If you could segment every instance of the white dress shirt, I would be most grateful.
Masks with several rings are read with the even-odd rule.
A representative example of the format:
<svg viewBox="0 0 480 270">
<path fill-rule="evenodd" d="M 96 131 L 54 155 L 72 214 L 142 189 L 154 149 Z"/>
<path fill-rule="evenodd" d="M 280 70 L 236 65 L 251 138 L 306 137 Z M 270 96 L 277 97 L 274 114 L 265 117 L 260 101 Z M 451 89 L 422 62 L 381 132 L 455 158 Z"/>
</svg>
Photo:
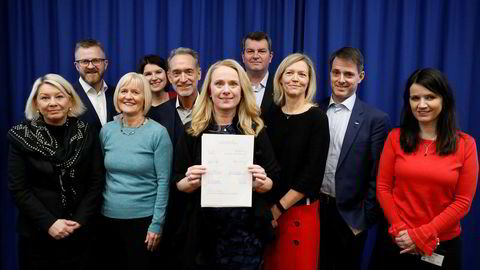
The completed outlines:
<svg viewBox="0 0 480 270">
<path fill-rule="evenodd" d="M 180 118 L 183 124 L 184 125 L 192 120 L 192 115 L 193 107 L 192 105 L 192 109 L 188 109 L 183 107 L 180 103 L 179 100 L 178 96 L 177 94 L 176 103 L 176 108 Z M 193 104 L 194 106 L 198 98 L 199 94 L 197 93 L 195 100 Z"/>
<path fill-rule="evenodd" d="M 87 95 L 96 112 L 97 116 L 98 116 L 102 126 L 107 122 L 107 107 L 106 96 L 105 94 L 108 89 L 108 87 L 104 80 L 102 89 L 98 92 L 91 86 L 80 77 L 79 82 L 83 89 Z"/>
<path fill-rule="evenodd" d="M 354 94 L 341 103 L 336 104 L 331 97 L 330 100 L 329 105 L 326 113 L 329 121 L 330 142 L 324 177 L 321 189 L 321 192 L 331 196 L 335 198 L 335 174 L 344 139 L 348 124 L 356 98 L 356 94 Z"/>
<path fill-rule="evenodd" d="M 265 92 L 266 86 L 268 79 L 269 72 L 267 70 L 267 72 L 262 80 L 258 85 L 253 85 L 252 83 L 252 88 L 255 95 L 256 100 L 256 104 L 260 109 L 263 98 Z"/>
</svg>

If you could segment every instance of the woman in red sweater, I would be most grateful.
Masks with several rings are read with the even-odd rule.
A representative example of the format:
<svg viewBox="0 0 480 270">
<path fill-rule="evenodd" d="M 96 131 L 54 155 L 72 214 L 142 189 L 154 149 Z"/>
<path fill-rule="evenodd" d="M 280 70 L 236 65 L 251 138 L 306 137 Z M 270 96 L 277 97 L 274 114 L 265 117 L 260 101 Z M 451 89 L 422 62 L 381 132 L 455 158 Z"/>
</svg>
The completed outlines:
<svg viewBox="0 0 480 270">
<path fill-rule="evenodd" d="M 428 68 L 415 71 L 408 80 L 405 89 L 403 114 L 401 126 L 390 133 L 386 141 L 380 161 L 377 183 L 377 197 L 390 225 L 388 232 L 392 241 L 387 241 L 382 249 L 384 253 L 383 260 L 389 264 L 381 267 L 383 269 L 431 269 L 461 269 L 460 220 L 467 214 L 475 193 L 478 175 L 478 164 L 475 140 L 470 136 L 456 129 L 454 101 L 452 91 L 444 75 L 437 70 Z"/>
</svg>

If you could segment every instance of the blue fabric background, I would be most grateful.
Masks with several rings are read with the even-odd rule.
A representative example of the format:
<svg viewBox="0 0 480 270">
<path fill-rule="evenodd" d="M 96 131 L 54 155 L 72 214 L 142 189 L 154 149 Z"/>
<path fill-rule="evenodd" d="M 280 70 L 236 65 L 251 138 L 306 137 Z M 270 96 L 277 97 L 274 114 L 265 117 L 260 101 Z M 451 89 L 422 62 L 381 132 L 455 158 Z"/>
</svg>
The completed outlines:
<svg viewBox="0 0 480 270">
<path fill-rule="evenodd" d="M 135 69 L 141 56 L 148 53 L 156 53 L 167 58 L 170 50 L 179 46 L 190 47 L 199 52 L 201 65 L 204 75 L 211 63 L 224 58 L 233 58 L 241 61 L 241 39 L 245 33 L 259 30 L 268 32 L 273 40 L 274 56 L 270 71 L 274 73 L 276 67 L 285 56 L 293 52 L 301 51 L 311 56 L 316 65 L 318 86 L 317 99 L 323 99 L 330 94 L 327 63 L 329 54 L 343 45 L 361 48 L 365 56 L 366 78 L 358 90 L 358 95 L 367 102 L 387 112 L 395 125 L 399 124 L 403 90 L 406 79 L 416 68 L 429 66 L 442 70 L 448 77 L 455 91 L 458 119 L 461 129 L 474 136 L 478 145 L 480 136 L 480 83 L 480 1 L 468 0 L 267 0 L 146 0 L 142 1 L 128 0 L 9 0 L 0 2 L 0 18 L 2 29 L 0 80 L 3 86 L 2 92 L 0 122 L 0 269 L 16 269 L 15 209 L 6 187 L 6 159 L 8 146 L 4 137 L 8 129 L 23 118 L 24 105 L 35 79 L 47 73 L 59 73 L 71 81 L 78 79 L 73 63 L 75 41 L 89 37 L 100 40 L 105 46 L 109 61 L 106 80 L 114 84 L 124 74 Z M 478 193 L 469 214 L 463 221 L 464 269 L 480 269 L 480 201 Z"/>
</svg>

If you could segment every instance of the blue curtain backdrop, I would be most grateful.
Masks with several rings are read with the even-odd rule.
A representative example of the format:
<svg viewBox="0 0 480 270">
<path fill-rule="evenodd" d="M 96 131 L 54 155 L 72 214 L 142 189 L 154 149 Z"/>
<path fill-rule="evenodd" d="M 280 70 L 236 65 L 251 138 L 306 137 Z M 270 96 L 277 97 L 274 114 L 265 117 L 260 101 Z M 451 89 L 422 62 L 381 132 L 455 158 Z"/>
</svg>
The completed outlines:
<svg viewBox="0 0 480 270">
<path fill-rule="evenodd" d="M 106 80 L 115 83 L 124 74 L 135 69 L 139 59 L 144 54 L 155 53 L 167 57 L 170 50 L 179 46 L 190 47 L 198 51 L 204 75 L 210 65 L 219 59 L 230 58 L 241 60 L 241 39 L 245 33 L 259 30 L 268 32 L 273 40 L 274 59 L 269 72 L 275 72 L 275 68 L 286 55 L 299 51 L 309 54 L 316 64 L 318 85 L 317 100 L 324 99 L 330 92 L 328 77 L 328 54 L 342 46 L 359 47 L 365 55 L 366 78 L 357 92 L 361 98 L 387 112 L 396 126 L 399 122 L 403 89 L 407 76 L 417 67 L 436 67 L 446 73 L 455 91 L 459 124 L 462 129 L 473 136 L 480 145 L 480 86 L 479 82 L 480 66 L 480 1 L 472 0 L 334 0 L 330 1 L 306 0 L 230 0 L 226 1 L 210 0 L 101 0 L 9 0 L 0 2 L 0 17 L 2 30 L 0 78 L 3 86 L 2 92 L 0 122 L 0 205 L 0 267 L 4 269 L 16 269 L 15 209 L 6 187 L 6 165 L 7 145 L 5 135 L 9 128 L 23 118 L 24 105 L 35 79 L 47 73 L 59 73 L 71 81 L 78 79 L 73 65 L 75 41 L 89 37 L 100 40 L 105 46 L 109 61 Z M 463 221 L 464 259 L 465 269 L 480 269 L 480 201 L 478 193 L 469 214 Z"/>
</svg>

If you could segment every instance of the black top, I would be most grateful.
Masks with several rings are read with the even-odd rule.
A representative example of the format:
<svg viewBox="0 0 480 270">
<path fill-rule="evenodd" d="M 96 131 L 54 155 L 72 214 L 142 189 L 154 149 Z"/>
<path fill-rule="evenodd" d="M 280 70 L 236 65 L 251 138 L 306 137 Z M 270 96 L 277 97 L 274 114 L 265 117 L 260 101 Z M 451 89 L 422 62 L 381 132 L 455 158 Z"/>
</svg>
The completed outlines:
<svg viewBox="0 0 480 270">
<path fill-rule="evenodd" d="M 60 154 L 54 156 L 44 155 L 32 147 L 28 137 L 16 137 L 11 134 L 15 130 L 29 130 L 23 127 L 30 126 L 30 120 L 12 128 L 9 132 L 10 147 L 8 157 L 8 187 L 19 210 L 17 229 L 22 236 L 52 239 L 48 234 L 48 229 L 57 219 L 64 218 L 76 221 L 82 225 L 81 229 L 68 238 L 78 238 L 88 229 L 90 221 L 99 210 L 104 182 L 103 156 L 101 150 L 98 135 L 95 129 L 83 123 L 79 124 L 84 126 L 83 130 L 74 129 L 77 123 L 77 119 L 69 118 L 69 126 L 54 127 L 46 125 L 47 129 L 55 140 L 44 137 L 43 141 L 50 146 L 44 148 L 53 149 Z M 74 154 L 65 156 L 65 160 L 59 160 L 56 156 L 61 156 L 68 148 L 68 144 L 75 140 L 79 141 L 79 146 L 75 148 Z M 72 194 L 62 195 L 62 178 L 64 187 L 76 191 Z M 68 175 L 62 175 L 59 170 L 63 167 L 68 167 Z M 64 165 L 58 166 L 59 162 L 73 162 Z M 36 134 L 32 136 L 42 136 L 49 133 Z M 65 207 L 65 200 L 69 200 L 70 204 Z M 53 147 L 49 142 L 54 142 Z"/>
<path fill-rule="evenodd" d="M 158 106 L 152 106 L 147 114 L 147 118 L 148 117 L 159 123 L 166 128 L 168 132 L 173 146 L 175 147 L 176 143 L 178 139 L 183 133 L 183 124 L 176 110 L 175 105 L 176 99 L 172 99 Z"/>
<path fill-rule="evenodd" d="M 288 115 L 283 113 L 280 107 L 274 106 L 268 115 L 267 132 L 275 152 L 275 155 L 281 167 L 281 172 L 280 182 L 276 184 L 274 190 L 275 200 L 278 200 L 286 194 L 288 190 L 292 189 L 305 194 L 311 198 L 317 198 L 323 179 L 330 139 L 329 130 L 328 119 L 325 113 L 317 107 L 312 107 L 307 111 L 303 113 L 294 115 Z"/>
<path fill-rule="evenodd" d="M 200 188 L 191 193 L 183 193 L 184 205 L 177 208 L 183 215 L 178 229 L 175 233 L 175 240 L 174 247 L 178 252 L 177 256 L 182 269 L 208 269 L 209 266 L 215 265 L 215 257 L 219 255 L 215 241 L 219 237 L 222 232 L 217 231 L 218 227 L 214 219 L 207 218 L 209 215 L 200 207 Z M 197 136 L 193 136 L 184 131 L 184 135 L 179 141 L 177 145 L 174 167 L 174 177 L 175 181 L 179 181 L 185 177 L 185 173 L 190 165 L 201 165 L 201 135 Z M 267 194 L 260 194 L 254 192 L 252 196 L 252 206 L 253 218 L 249 218 L 251 222 L 246 227 L 257 235 L 260 241 L 266 241 L 273 237 L 273 233 L 271 225 L 272 216 L 266 201 Z M 279 168 L 277 164 L 266 132 L 263 129 L 254 140 L 254 164 L 258 164 L 264 168 L 268 176 L 274 183 L 274 187 L 279 175 Z M 212 125 L 203 133 L 218 133 L 216 128 Z M 244 134 L 239 128 L 234 128 L 236 134 Z"/>
</svg>

